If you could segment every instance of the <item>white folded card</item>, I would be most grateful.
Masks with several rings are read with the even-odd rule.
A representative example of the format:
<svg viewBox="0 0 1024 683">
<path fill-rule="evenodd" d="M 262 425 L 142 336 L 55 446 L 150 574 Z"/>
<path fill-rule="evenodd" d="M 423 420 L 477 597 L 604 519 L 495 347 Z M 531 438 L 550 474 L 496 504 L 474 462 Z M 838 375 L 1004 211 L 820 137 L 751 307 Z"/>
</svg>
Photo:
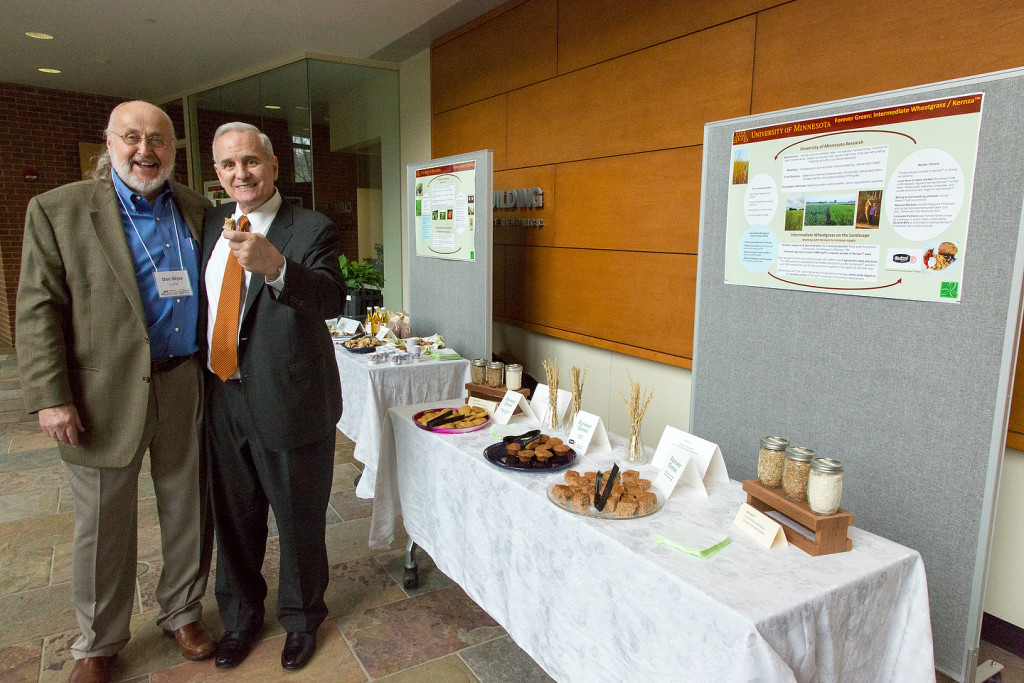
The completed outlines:
<svg viewBox="0 0 1024 683">
<path fill-rule="evenodd" d="M 600 417 L 582 410 L 576 416 L 574 423 L 570 428 L 566 444 L 576 451 L 577 456 L 582 456 L 586 454 L 592 444 L 597 451 L 611 451 L 611 446 L 607 432 Z"/>
<path fill-rule="evenodd" d="M 336 326 L 339 332 L 343 335 L 351 335 L 355 333 L 360 326 L 360 321 L 342 317 L 337 320 Z"/>
<path fill-rule="evenodd" d="M 490 401 L 477 397 L 470 397 L 467 404 L 473 407 L 482 407 L 488 414 L 493 416 L 499 404 L 495 401 Z"/>
<path fill-rule="evenodd" d="M 782 525 L 746 503 L 743 503 L 735 520 L 734 524 L 767 548 L 784 547 L 788 544 Z"/>
<path fill-rule="evenodd" d="M 701 493 L 704 497 L 708 496 L 706 485 L 713 482 L 728 483 L 728 475 L 722 454 L 717 445 L 673 427 L 666 425 L 651 464 L 659 470 L 659 475 L 652 484 L 667 498 L 681 481 L 685 488 L 692 488 Z"/>
<path fill-rule="evenodd" d="M 539 420 L 543 420 L 550 402 L 549 397 L 549 387 L 545 384 L 537 384 L 533 394 L 533 398 L 531 404 L 533 411 Z M 565 415 L 570 404 L 571 398 L 571 392 L 560 389 L 557 391 L 556 406 L 560 426 L 568 430 L 568 426 L 563 424 Z M 549 423 L 541 427 L 549 428 L 551 423 Z"/>
<path fill-rule="evenodd" d="M 503 425 L 508 423 L 514 413 L 516 408 L 520 407 L 525 415 L 535 423 L 539 422 L 537 416 L 532 409 L 530 404 L 523 394 L 510 389 L 506 393 L 502 400 L 495 410 L 492 416 L 495 422 Z"/>
</svg>

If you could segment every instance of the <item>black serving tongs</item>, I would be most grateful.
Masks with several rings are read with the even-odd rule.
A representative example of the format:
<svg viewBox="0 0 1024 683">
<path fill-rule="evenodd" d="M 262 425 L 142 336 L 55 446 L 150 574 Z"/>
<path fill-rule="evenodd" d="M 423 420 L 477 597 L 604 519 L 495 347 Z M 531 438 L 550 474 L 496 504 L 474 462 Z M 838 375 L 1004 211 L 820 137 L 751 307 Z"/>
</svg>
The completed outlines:
<svg viewBox="0 0 1024 683">
<path fill-rule="evenodd" d="M 453 409 L 444 409 L 447 410 L 452 410 L 453 413 L 446 413 L 434 418 L 427 422 L 427 427 L 432 428 L 436 427 L 465 418 L 466 416 Z"/>
<path fill-rule="evenodd" d="M 524 445 L 530 441 L 537 438 L 541 433 L 539 429 L 534 429 L 523 434 L 515 436 L 511 435 L 503 437 L 502 442 L 506 445 L 516 442 L 520 442 Z"/>
<path fill-rule="evenodd" d="M 609 473 L 603 491 L 601 489 L 601 473 L 598 471 L 595 490 L 597 495 L 595 501 L 595 508 L 599 511 L 603 511 L 616 480 L 619 470 L 618 465 L 614 463 L 612 469 Z"/>
</svg>

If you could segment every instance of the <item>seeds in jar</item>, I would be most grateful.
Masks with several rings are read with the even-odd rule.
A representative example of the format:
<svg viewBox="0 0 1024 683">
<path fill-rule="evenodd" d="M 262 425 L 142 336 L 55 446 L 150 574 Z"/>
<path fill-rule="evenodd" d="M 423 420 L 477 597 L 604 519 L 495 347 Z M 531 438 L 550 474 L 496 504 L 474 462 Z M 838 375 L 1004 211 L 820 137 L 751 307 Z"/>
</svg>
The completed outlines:
<svg viewBox="0 0 1024 683">
<path fill-rule="evenodd" d="M 762 485 L 769 487 L 778 487 L 781 483 L 783 471 L 783 465 L 785 458 L 784 451 L 773 450 L 761 447 L 759 451 L 758 464 L 758 477 Z"/>
<path fill-rule="evenodd" d="M 807 485 L 810 468 L 810 463 L 805 461 L 799 461 L 788 458 L 785 462 L 782 483 L 785 495 L 792 500 L 801 501 L 806 500 Z"/>
</svg>

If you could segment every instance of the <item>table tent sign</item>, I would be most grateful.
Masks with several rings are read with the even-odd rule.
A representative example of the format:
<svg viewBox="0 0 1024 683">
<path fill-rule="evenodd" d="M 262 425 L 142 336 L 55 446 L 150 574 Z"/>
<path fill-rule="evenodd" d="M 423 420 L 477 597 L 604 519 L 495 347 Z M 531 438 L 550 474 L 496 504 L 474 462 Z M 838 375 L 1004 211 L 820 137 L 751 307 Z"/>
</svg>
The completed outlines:
<svg viewBox="0 0 1024 683">
<path fill-rule="evenodd" d="M 671 426 L 666 426 L 660 440 L 651 464 L 660 471 L 653 484 L 663 495 L 667 499 L 680 484 L 686 489 L 691 489 L 700 493 L 704 498 L 708 498 L 707 485 L 714 483 L 728 485 L 729 479 L 726 466 L 721 451 L 717 445 Z"/>
<path fill-rule="evenodd" d="M 492 416 L 496 424 L 507 425 L 517 407 L 521 408 L 526 417 L 534 422 L 539 423 L 539 419 L 529 402 L 523 394 L 513 390 L 507 390 L 505 395 L 500 403 L 497 407 Z"/>
<path fill-rule="evenodd" d="M 587 453 L 591 446 L 595 446 L 595 452 L 610 451 L 611 446 L 607 431 L 600 417 L 591 413 L 582 410 L 577 413 L 574 423 L 570 429 L 566 443 L 581 457 Z"/>
<path fill-rule="evenodd" d="M 546 415 L 550 404 L 549 397 L 550 392 L 548 385 L 539 383 L 534 390 L 531 405 L 534 413 L 541 419 Z M 571 402 L 571 393 L 566 390 L 558 389 L 556 399 L 556 408 L 560 425 L 564 425 L 564 421 Z M 549 425 L 542 425 L 543 428 Z"/>
<path fill-rule="evenodd" d="M 783 547 L 789 545 L 780 523 L 744 502 L 741 507 L 733 523 L 766 548 Z"/>
</svg>

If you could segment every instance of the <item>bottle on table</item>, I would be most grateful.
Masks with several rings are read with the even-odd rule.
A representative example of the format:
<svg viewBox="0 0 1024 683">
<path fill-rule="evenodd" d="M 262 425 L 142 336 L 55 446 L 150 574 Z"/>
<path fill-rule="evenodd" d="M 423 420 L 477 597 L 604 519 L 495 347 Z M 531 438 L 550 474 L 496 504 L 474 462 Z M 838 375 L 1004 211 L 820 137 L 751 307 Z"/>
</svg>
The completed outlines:
<svg viewBox="0 0 1024 683">
<path fill-rule="evenodd" d="M 364 326 L 364 330 L 367 335 L 372 335 L 376 333 L 376 323 L 372 307 L 368 307 Z"/>
</svg>

